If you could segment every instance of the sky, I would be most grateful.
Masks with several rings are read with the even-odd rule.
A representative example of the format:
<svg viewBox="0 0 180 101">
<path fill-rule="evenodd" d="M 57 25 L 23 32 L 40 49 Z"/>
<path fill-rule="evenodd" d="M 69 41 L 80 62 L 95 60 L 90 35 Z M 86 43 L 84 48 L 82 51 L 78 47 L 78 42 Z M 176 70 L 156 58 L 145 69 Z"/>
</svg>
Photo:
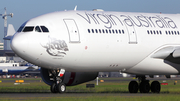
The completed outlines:
<svg viewBox="0 0 180 101">
<path fill-rule="evenodd" d="M 0 3 L 0 14 L 4 14 L 4 8 L 5 6 L 7 10 L 7 14 L 12 13 L 15 15 L 11 18 L 9 15 L 7 19 L 8 23 L 8 24 L 12 24 L 17 31 L 21 24 L 30 19 L 40 15 L 52 12 L 59 11 L 69 10 L 73 10 L 76 5 L 77 5 L 77 10 L 87 10 L 98 9 L 102 9 L 105 11 L 111 11 L 130 12 L 137 12 L 156 13 L 169 13 L 173 14 L 180 13 L 180 0 L 1 0 Z M 4 21 L 1 16 L 0 23 L 0 41 L 3 42 L 4 32 Z"/>
</svg>

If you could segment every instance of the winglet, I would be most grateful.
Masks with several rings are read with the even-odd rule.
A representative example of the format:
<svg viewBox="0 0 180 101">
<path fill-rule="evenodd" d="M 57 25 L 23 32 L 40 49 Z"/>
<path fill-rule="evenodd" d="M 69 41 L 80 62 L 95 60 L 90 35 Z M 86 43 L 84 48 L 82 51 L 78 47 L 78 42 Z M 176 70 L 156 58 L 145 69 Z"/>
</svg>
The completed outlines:
<svg viewBox="0 0 180 101">
<path fill-rule="evenodd" d="M 2 39 L 7 40 L 11 40 L 12 36 L 15 34 L 15 30 L 12 24 L 9 24 L 8 27 L 7 35 Z"/>
</svg>

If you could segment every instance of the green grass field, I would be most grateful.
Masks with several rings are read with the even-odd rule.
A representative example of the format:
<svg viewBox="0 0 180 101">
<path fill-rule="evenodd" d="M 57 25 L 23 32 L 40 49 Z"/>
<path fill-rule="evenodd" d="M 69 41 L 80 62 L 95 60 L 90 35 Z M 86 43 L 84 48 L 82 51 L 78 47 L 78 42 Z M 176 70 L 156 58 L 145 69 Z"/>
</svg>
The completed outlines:
<svg viewBox="0 0 180 101">
<path fill-rule="evenodd" d="M 144 100 L 152 101 L 156 100 L 161 101 L 176 101 L 180 100 L 180 80 L 176 80 L 178 84 L 174 85 L 174 80 L 166 80 L 166 83 L 168 83 L 168 85 L 162 85 L 161 88 L 161 93 L 159 94 L 140 94 L 142 93 L 134 94 L 129 94 L 128 89 L 128 85 L 129 81 L 120 81 L 123 79 L 128 79 L 126 78 L 100 78 L 100 80 L 103 79 L 104 81 L 102 84 L 100 81 L 98 86 L 96 85 L 95 88 L 86 88 L 86 84 L 87 84 L 91 83 L 96 84 L 96 81 L 92 81 L 82 84 L 75 86 L 68 86 L 65 94 L 57 94 L 56 93 L 54 97 L 29 97 L 27 100 L 25 97 L 17 98 L 11 97 L 7 98 L 7 97 L 0 96 L 0 100 L 4 100 L 7 101 L 12 100 L 16 100 L 18 101 L 19 99 L 31 101 L 33 100 L 40 101 L 46 101 L 50 100 L 54 101 L 58 100 L 65 100 L 82 101 L 86 100 L 87 101 L 92 101 L 96 100 L 101 101 L 107 100 L 105 101 L 120 101 L 118 100 L 125 101 L 146 101 Z M 50 87 L 44 83 L 41 79 L 23 79 L 25 80 L 24 84 L 22 83 L 15 85 L 14 86 L 14 82 L 4 82 L 7 80 L 13 80 L 15 81 L 17 79 L 0 79 L 2 81 L 0 84 L 0 93 L 4 94 L 5 93 L 11 93 L 15 94 L 20 93 L 35 93 L 33 94 L 46 93 L 51 94 L 50 91 Z M 105 81 L 109 79 L 118 80 L 114 82 L 106 81 L 108 82 Z M 36 82 L 28 82 L 28 80 L 36 80 Z M 78 96 L 75 94 L 80 94 L 83 96 Z M 162 81 L 164 80 L 159 80 L 160 83 L 164 82 Z"/>
</svg>

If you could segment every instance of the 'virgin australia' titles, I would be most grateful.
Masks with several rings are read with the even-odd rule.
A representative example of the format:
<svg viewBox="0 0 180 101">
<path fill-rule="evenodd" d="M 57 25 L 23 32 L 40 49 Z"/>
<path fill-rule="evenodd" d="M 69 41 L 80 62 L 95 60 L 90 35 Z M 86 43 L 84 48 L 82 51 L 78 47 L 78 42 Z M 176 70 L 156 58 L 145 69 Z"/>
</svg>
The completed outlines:
<svg viewBox="0 0 180 101">
<path fill-rule="evenodd" d="M 81 17 L 90 24 L 95 23 L 95 24 L 99 24 L 103 23 L 104 25 L 104 27 L 109 28 L 109 29 L 113 27 L 111 26 L 116 26 L 120 24 L 121 25 L 123 26 L 125 24 L 128 26 L 147 27 L 152 27 L 157 28 L 155 27 L 162 28 L 169 28 L 176 29 L 177 27 L 177 26 L 173 20 L 171 18 L 158 15 L 154 16 L 147 16 L 140 14 L 142 15 L 132 16 L 128 15 L 124 15 L 118 14 L 120 15 L 106 14 L 102 14 L 86 13 L 85 11 L 85 14 L 81 14 L 77 13 L 77 15 L 79 15 Z"/>
</svg>

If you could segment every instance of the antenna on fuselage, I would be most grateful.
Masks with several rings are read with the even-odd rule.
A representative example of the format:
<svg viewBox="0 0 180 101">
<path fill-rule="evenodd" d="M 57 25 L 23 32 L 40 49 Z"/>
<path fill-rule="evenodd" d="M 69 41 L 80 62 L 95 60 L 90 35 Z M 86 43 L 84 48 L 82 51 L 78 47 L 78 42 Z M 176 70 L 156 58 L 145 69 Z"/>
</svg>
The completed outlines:
<svg viewBox="0 0 180 101">
<path fill-rule="evenodd" d="M 77 9 L 77 4 L 74 9 L 75 12 Z"/>
</svg>

